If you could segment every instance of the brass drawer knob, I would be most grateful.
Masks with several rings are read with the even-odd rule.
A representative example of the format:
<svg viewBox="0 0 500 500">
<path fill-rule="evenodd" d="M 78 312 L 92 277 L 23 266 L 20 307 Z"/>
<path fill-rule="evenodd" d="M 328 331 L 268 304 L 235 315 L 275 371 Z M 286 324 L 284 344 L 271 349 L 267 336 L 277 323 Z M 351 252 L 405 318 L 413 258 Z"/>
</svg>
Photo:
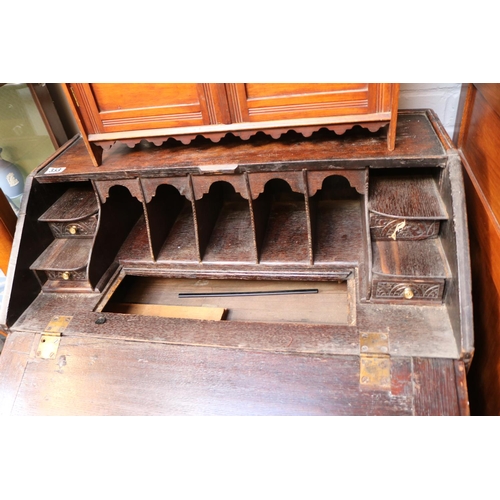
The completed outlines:
<svg viewBox="0 0 500 500">
<path fill-rule="evenodd" d="M 414 296 L 413 290 L 409 287 L 406 287 L 403 292 L 403 294 L 404 298 L 409 300 L 413 298 Z"/>
<path fill-rule="evenodd" d="M 65 280 L 69 280 L 71 276 L 70 274 L 71 273 L 67 271 L 62 273 L 62 278 Z"/>
<path fill-rule="evenodd" d="M 71 235 L 76 235 L 78 230 L 77 226 L 76 225 L 73 225 L 69 226 L 68 230 Z"/>
</svg>

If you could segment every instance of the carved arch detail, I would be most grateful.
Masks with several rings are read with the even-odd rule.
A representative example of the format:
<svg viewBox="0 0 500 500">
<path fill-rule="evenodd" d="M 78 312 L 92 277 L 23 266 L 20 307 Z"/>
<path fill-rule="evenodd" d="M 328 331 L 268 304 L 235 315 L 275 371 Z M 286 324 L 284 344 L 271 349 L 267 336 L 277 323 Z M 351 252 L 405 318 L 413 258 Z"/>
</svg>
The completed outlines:
<svg viewBox="0 0 500 500">
<path fill-rule="evenodd" d="M 351 187 L 355 189 L 358 193 L 363 195 L 367 193 L 367 185 L 368 181 L 367 176 L 367 169 L 361 170 L 339 170 L 317 171 L 307 171 L 308 191 L 309 198 L 313 196 L 322 188 L 325 179 L 332 176 L 340 176 L 345 178 L 349 183 Z"/>
<path fill-rule="evenodd" d="M 250 195 L 244 175 L 225 175 L 201 176 L 193 175 L 192 177 L 194 196 L 196 200 L 202 199 L 201 198 L 210 191 L 211 186 L 215 183 L 220 181 L 228 183 L 234 188 L 235 192 L 239 193 L 244 199 L 248 200 Z"/>
<path fill-rule="evenodd" d="M 277 179 L 284 180 L 289 185 L 293 192 L 305 194 L 306 189 L 302 171 L 296 171 L 292 172 L 277 172 L 255 173 L 251 173 L 248 175 L 252 199 L 256 199 L 262 192 L 263 194 L 266 185 L 270 180 Z"/>
<path fill-rule="evenodd" d="M 183 176 L 181 177 L 149 178 L 145 178 L 141 179 L 141 183 L 146 203 L 150 203 L 152 199 L 156 196 L 158 188 L 162 185 L 169 185 L 174 187 L 183 196 L 190 201 L 193 201 L 193 197 L 191 188 L 189 184 L 189 180 L 188 176 Z"/>
<path fill-rule="evenodd" d="M 95 182 L 96 188 L 98 192 L 100 200 L 102 204 L 106 203 L 107 199 L 109 198 L 111 188 L 115 186 L 121 186 L 126 188 L 130 193 L 135 198 L 142 203 L 144 203 L 144 198 L 141 185 L 139 179 L 135 178 L 136 179 L 126 179 L 112 180 L 108 181 L 104 180 L 97 181 Z"/>
</svg>

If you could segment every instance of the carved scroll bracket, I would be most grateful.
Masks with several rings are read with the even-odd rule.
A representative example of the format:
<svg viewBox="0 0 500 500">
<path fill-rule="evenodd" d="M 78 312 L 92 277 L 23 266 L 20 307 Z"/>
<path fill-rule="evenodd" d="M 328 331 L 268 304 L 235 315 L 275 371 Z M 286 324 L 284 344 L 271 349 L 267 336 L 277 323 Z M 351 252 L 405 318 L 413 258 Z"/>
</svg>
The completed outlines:
<svg viewBox="0 0 500 500">
<path fill-rule="evenodd" d="M 145 200 L 146 203 L 150 203 L 154 196 L 156 195 L 158 187 L 162 185 L 170 185 L 176 188 L 180 194 L 190 201 L 193 201 L 192 191 L 187 176 L 181 177 L 150 178 L 144 178 L 140 181 L 142 186 Z"/>
<path fill-rule="evenodd" d="M 321 189 L 325 179 L 332 176 L 340 176 L 345 178 L 354 189 L 360 194 L 367 194 L 367 169 L 362 170 L 348 170 L 308 171 L 307 175 L 308 181 L 308 190 L 309 198 L 313 196 Z"/>
<path fill-rule="evenodd" d="M 212 185 L 217 182 L 221 181 L 226 182 L 232 186 L 235 190 L 238 193 L 245 199 L 249 199 L 250 195 L 248 191 L 244 175 L 223 175 L 201 176 L 193 175 L 192 177 L 194 194 L 196 200 L 200 199 L 209 192 Z"/>
<path fill-rule="evenodd" d="M 107 200 L 109 196 L 110 189 L 115 186 L 122 186 L 128 189 L 131 195 L 144 204 L 144 198 L 140 182 L 138 178 L 133 179 L 124 179 L 105 181 L 95 181 L 96 188 L 98 192 L 101 203 L 104 204 Z"/>
<path fill-rule="evenodd" d="M 305 187 L 302 171 L 297 171 L 295 172 L 273 172 L 251 173 L 248 174 L 252 199 L 256 199 L 265 190 L 265 186 L 270 180 L 279 179 L 286 181 L 291 188 L 293 192 L 305 194 Z"/>
</svg>

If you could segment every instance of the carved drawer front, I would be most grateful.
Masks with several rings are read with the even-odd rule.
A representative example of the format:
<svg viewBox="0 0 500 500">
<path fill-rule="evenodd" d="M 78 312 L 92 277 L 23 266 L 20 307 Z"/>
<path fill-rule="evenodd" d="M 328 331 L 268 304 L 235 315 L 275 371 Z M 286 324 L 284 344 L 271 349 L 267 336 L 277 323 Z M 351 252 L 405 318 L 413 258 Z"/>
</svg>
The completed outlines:
<svg viewBox="0 0 500 500">
<path fill-rule="evenodd" d="M 397 218 L 371 213 L 370 214 L 370 229 L 372 238 L 376 240 L 411 240 L 415 241 L 425 239 L 438 237 L 440 226 L 440 220 L 426 220 Z"/>
<path fill-rule="evenodd" d="M 94 236 L 97 226 L 97 220 L 98 222 L 97 214 L 94 214 L 86 219 L 78 221 L 64 222 L 50 222 L 49 225 L 55 238 L 67 238 L 90 237 Z"/>
<path fill-rule="evenodd" d="M 48 224 L 54 237 L 53 241 L 33 263 L 30 267 L 42 282 L 44 291 L 71 291 L 78 292 L 91 290 L 88 271 L 91 252 L 98 224 L 98 205 L 96 196 L 91 185 L 87 184 L 69 188 L 38 220 L 42 222 Z"/>
<path fill-rule="evenodd" d="M 437 181 L 432 175 L 405 175 L 401 174 L 396 176 L 388 176 L 378 175 L 370 179 L 369 209 L 370 213 L 370 230 L 373 240 L 404 240 L 416 241 L 438 237 L 440 229 L 441 221 L 447 220 L 448 216 L 438 188 Z"/>
<path fill-rule="evenodd" d="M 88 188 L 71 188 L 39 218 L 39 221 L 48 223 L 51 230 L 55 238 L 84 238 L 93 237 L 96 231 L 98 220 L 98 208 L 96 196 L 92 189 Z"/>
<path fill-rule="evenodd" d="M 383 280 L 374 279 L 372 285 L 372 299 L 398 300 L 410 302 L 415 300 L 436 301 L 441 301 L 444 293 L 445 280 L 433 280 L 423 281 L 417 280 L 399 281 Z"/>
<path fill-rule="evenodd" d="M 45 277 L 47 281 L 44 287 L 46 290 L 63 288 L 68 289 L 75 288 L 80 289 L 89 287 L 88 272 L 88 268 L 89 258 L 92 247 L 92 239 L 56 238 L 29 268 L 38 273 L 41 278 Z"/>
<path fill-rule="evenodd" d="M 421 300 L 426 301 L 442 301 L 446 279 L 450 277 L 451 273 L 440 242 L 439 238 L 414 241 L 397 240 L 393 241 L 375 241 L 372 246 L 373 256 L 373 264 L 372 299 L 378 299 L 404 301 L 409 302 Z"/>
<path fill-rule="evenodd" d="M 46 271 L 46 274 L 49 280 L 76 281 L 87 281 L 87 275 L 86 268 L 81 268 L 81 269 L 69 271 L 59 271 L 61 270 L 53 271 Z"/>
</svg>

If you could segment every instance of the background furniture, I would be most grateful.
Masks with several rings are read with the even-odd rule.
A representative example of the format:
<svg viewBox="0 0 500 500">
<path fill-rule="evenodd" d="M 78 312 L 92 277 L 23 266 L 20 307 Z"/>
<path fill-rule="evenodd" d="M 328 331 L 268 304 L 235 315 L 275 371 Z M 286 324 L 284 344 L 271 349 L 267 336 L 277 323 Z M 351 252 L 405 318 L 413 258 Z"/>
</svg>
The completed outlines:
<svg viewBox="0 0 500 500">
<path fill-rule="evenodd" d="M 469 84 L 458 141 L 459 150 L 464 165 L 472 271 L 475 334 L 476 338 L 476 349 L 469 376 L 471 400 L 471 408 L 475 414 L 492 415 L 500 415 L 500 218 L 500 84 Z"/>
<path fill-rule="evenodd" d="M 132 147 L 144 139 L 159 145 L 169 137 L 173 137 L 187 144 L 199 134 L 217 142 L 229 132 L 246 140 L 259 131 L 264 131 L 276 139 L 291 128 L 307 137 L 320 128 L 325 127 L 341 134 L 356 124 L 375 131 L 388 124 L 387 141 L 389 150 L 394 150 L 399 84 L 364 83 L 328 84 L 262 84 L 236 83 L 206 84 L 202 83 L 182 84 L 96 84 L 72 83 L 64 86 L 68 99 L 72 106 L 85 142 L 95 167 L 102 163 L 102 148 L 110 147 L 117 139 Z"/>
</svg>

